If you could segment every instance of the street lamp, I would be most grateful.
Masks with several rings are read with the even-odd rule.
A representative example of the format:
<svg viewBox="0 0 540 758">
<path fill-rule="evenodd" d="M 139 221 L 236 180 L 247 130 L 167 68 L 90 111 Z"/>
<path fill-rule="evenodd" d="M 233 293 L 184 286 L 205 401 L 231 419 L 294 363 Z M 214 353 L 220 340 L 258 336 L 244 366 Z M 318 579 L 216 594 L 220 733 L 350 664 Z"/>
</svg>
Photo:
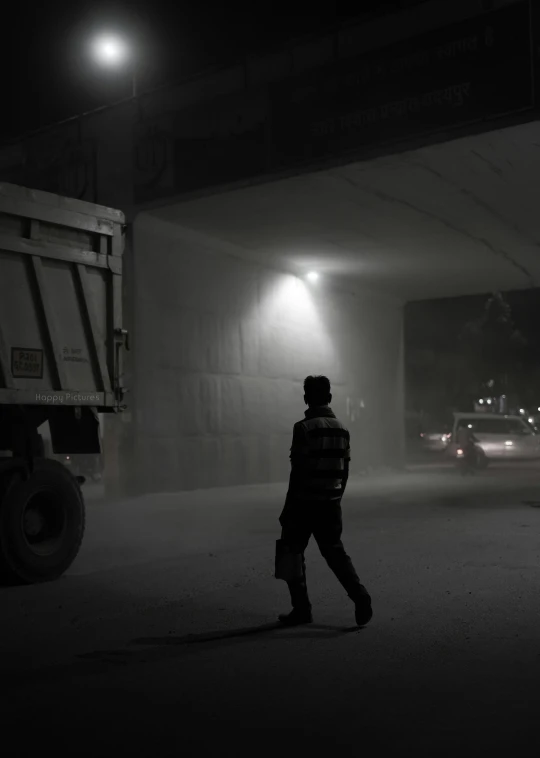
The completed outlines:
<svg viewBox="0 0 540 758">
<path fill-rule="evenodd" d="M 135 57 L 133 51 L 122 38 L 114 34 L 105 34 L 96 38 L 93 42 L 92 49 L 95 60 L 102 65 L 116 68 L 126 63 L 131 64 L 132 90 L 133 97 L 137 97 L 137 77 Z"/>
</svg>

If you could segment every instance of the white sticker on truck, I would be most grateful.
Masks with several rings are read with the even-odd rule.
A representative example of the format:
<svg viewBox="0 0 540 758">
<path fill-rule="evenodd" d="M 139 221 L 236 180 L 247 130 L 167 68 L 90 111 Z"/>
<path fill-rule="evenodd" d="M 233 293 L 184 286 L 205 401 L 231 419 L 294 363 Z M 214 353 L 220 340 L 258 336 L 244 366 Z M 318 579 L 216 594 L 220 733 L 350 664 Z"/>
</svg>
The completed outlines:
<svg viewBox="0 0 540 758">
<path fill-rule="evenodd" d="M 11 369 L 13 378 L 34 378 L 41 379 L 43 376 L 43 350 L 39 349 L 32 349 L 13 347 L 11 351 Z"/>
<path fill-rule="evenodd" d="M 89 359 L 83 355 L 83 351 L 82 348 L 77 348 L 63 347 L 63 360 L 65 361 L 79 363 L 89 363 Z"/>
</svg>

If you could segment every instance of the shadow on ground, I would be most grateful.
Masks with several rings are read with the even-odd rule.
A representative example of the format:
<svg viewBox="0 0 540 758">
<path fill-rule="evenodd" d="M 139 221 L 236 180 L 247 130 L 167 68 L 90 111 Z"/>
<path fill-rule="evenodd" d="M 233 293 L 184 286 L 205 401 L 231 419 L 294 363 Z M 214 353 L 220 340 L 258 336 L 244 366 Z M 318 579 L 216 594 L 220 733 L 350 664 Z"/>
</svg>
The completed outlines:
<svg viewBox="0 0 540 758">
<path fill-rule="evenodd" d="M 330 625 L 318 624 L 305 625 L 301 627 L 287 627 L 277 622 L 273 623 L 224 631 L 188 635 L 177 637 L 152 637 L 135 639 L 130 644 L 135 645 L 177 645 L 212 642 L 237 638 L 275 631 L 288 631 L 294 634 L 280 634 L 281 638 L 293 636 L 312 639 L 329 638 L 339 637 L 343 634 L 361 630 L 359 626 L 347 627 L 338 627 Z M 305 632 L 299 632 L 301 628 Z"/>
<path fill-rule="evenodd" d="M 79 655 L 69 663 L 43 667 L 25 672 L 4 670 L 2 674 L 4 684 L 16 688 L 34 682 L 69 680 L 76 675 L 89 676 L 103 674 L 113 669 L 129 665 L 157 662 L 192 654 L 198 651 L 221 648 L 239 644 L 256 638 L 270 640 L 296 640 L 300 639 L 323 640 L 331 640 L 353 632 L 361 632 L 365 628 L 356 626 L 347 627 L 319 624 L 313 624 L 296 627 L 287 627 L 277 622 L 263 625 L 180 636 L 143 637 L 132 640 L 125 648 L 97 650 Z"/>
</svg>

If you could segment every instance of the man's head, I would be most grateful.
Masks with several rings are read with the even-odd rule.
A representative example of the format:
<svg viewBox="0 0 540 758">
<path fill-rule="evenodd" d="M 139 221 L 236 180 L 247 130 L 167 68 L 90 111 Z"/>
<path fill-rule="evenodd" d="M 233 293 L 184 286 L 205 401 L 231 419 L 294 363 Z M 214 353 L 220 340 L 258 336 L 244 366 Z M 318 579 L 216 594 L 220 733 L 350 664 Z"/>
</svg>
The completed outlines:
<svg viewBox="0 0 540 758">
<path fill-rule="evenodd" d="M 307 376 L 304 382 L 304 402 L 311 407 L 315 407 L 329 404 L 332 399 L 332 395 L 330 391 L 330 382 L 328 378 L 324 376 Z"/>
</svg>

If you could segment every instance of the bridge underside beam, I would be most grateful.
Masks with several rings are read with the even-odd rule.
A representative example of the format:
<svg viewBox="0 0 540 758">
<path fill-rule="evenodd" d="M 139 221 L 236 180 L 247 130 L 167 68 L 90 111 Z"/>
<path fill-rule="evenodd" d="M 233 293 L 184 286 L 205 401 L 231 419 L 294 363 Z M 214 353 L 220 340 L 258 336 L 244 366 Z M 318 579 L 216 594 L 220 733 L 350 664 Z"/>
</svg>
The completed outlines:
<svg viewBox="0 0 540 758">
<path fill-rule="evenodd" d="M 386 292 L 405 300 L 455 296 L 501 289 L 520 289 L 540 284 L 540 216 L 537 208 L 540 186 L 540 122 L 532 122 L 387 157 L 221 193 L 151 211 L 156 216 L 218 241 L 229 252 L 299 274 L 315 269 L 333 281 Z"/>
</svg>

